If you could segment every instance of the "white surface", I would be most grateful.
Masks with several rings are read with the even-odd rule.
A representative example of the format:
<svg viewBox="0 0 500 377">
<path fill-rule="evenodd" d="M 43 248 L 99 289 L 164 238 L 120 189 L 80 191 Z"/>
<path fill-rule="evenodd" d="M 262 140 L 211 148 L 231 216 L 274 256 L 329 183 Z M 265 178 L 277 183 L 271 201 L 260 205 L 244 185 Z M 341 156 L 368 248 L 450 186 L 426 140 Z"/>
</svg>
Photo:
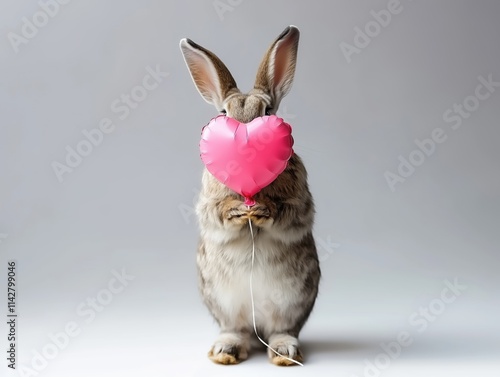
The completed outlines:
<svg viewBox="0 0 500 377">
<path fill-rule="evenodd" d="M 356 27 L 363 28 L 373 19 L 369 11 L 387 8 L 388 1 L 356 2 L 346 1 L 243 1 L 219 18 L 211 1 L 71 1 L 15 54 L 6 33 L 21 32 L 22 17 L 31 18 L 39 6 L 31 1 L 1 2 L 0 23 L 0 217 L 0 290 L 5 291 L 6 261 L 14 257 L 18 261 L 19 363 L 30 365 L 34 350 L 42 350 L 50 341 L 49 334 L 60 332 L 72 320 L 82 329 L 39 376 L 146 376 L 275 375 L 362 376 L 365 359 L 372 360 L 380 351 L 380 343 L 395 340 L 400 331 L 409 331 L 416 338 L 381 376 L 500 376 L 498 265 L 500 191 L 498 129 L 500 90 L 493 92 L 454 132 L 442 114 L 474 93 L 480 76 L 500 80 L 498 41 L 500 4 L 494 1 L 402 1 L 403 11 L 348 63 L 339 47 L 342 42 L 353 43 Z M 306 357 L 305 368 L 281 369 L 269 364 L 263 354 L 256 354 L 238 367 L 218 367 L 205 357 L 217 331 L 199 297 L 196 287 L 195 255 L 197 232 L 191 204 L 200 184 L 201 165 L 197 147 L 201 128 L 215 114 L 194 88 L 177 45 L 186 36 L 217 53 L 228 66 L 243 90 L 249 89 L 259 62 L 270 42 L 290 23 L 302 29 L 295 83 L 282 108 L 282 115 L 293 126 L 297 152 L 304 158 L 317 205 L 316 233 L 322 262 L 323 279 L 316 307 L 302 335 Z M 407 158 L 416 147 L 414 140 L 428 138 L 437 127 L 444 129 L 449 137 L 392 193 L 384 178 L 384 172 L 397 170 L 399 154 Z M 60 184 L 50 164 L 65 161 L 66 146 L 74 147 L 85 138 L 81 131 L 97 128 L 102 118 L 110 118 L 116 127 Z M 446 282 L 456 279 L 468 288 L 421 333 L 408 322 L 414 312 L 440 298 Z M 135 278 L 88 324 L 76 309 L 108 287 L 115 271 L 124 269 Z M 133 89 L 156 67 L 169 74 L 125 120 L 110 106 Z M 10 371 L 0 362 L 0 376 Z M 7 345 L 2 329 L 0 345 Z"/>
</svg>

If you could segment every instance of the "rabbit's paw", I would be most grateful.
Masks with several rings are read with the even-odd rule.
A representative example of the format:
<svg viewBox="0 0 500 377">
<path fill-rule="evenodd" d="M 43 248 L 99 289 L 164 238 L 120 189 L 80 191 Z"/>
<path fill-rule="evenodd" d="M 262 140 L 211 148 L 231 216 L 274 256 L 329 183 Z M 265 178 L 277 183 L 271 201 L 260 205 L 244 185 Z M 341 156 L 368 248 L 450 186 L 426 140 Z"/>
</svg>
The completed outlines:
<svg viewBox="0 0 500 377">
<path fill-rule="evenodd" d="M 240 226 L 248 223 L 248 217 L 249 213 L 248 209 L 246 205 L 240 201 L 234 200 L 230 200 L 221 204 L 222 208 L 221 209 L 221 216 L 223 222 L 229 225 L 233 225 Z"/>
<path fill-rule="evenodd" d="M 271 217 L 271 212 L 269 208 L 265 205 L 259 203 L 249 209 L 248 217 L 255 225 L 259 227 L 263 227 L 272 225 L 273 221 Z"/>
<path fill-rule="evenodd" d="M 245 346 L 239 336 L 235 334 L 222 334 L 216 341 L 209 352 L 208 356 L 213 362 L 226 365 L 237 364 L 246 359 L 248 356 L 247 346 Z"/>
<path fill-rule="evenodd" d="M 286 334 L 276 334 L 270 337 L 270 346 L 280 354 L 283 356 L 280 356 L 270 349 L 268 349 L 268 355 L 271 362 L 276 365 L 281 366 L 288 366 L 299 365 L 288 359 L 292 359 L 302 363 L 303 357 L 299 347 L 298 341 L 296 338 Z"/>
</svg>

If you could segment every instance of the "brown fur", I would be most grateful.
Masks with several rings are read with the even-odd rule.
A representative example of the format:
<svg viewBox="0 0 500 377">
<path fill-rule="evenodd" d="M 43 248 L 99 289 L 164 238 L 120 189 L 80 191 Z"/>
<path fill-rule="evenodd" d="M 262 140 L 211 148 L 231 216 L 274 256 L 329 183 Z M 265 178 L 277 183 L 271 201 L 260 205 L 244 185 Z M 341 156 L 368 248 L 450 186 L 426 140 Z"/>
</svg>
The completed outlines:
<svg viewBox="0 0 500 377">
<path fill-rule="evenodd" d="M 299 155 L 293 154 L 284 170 L 275 181 L 255 195 L 256 205 L 249 208 L 243 202 L 243 198 L 226 187 L 205 170 L 197 210 L 200 227 L 200 243 L 197 258 L 199 288 L 205 304 L 221 328 L 221 333 L 209 352 L 209 359 L 220 364 L 234 364 L 246 359 L 254 340 L 248 281 L 251 266 L 252 250 L 249 221 L 253 224 L 255 239 L 254 291 L 256 310 L 256 324 L 258 332 L 277 352 L 300 363 L 304 359 L 299 347 L 298 337 L 314 306 L 321 274 L 312 229 L 314 218 L 314 203 L 308 187 L 306 170 Z M 181 40 L 181 49 L 194 82 L 203 98 L 231 117 L 245 123 L 259 116 L 276 112 L 280 102 L 290 89 L 295 71 L 299 32 L 295 27 L 288 27 L 269 48 L 259 68 L 254 88 L 247 94 L 241 93 L 228 69 L 214 54 L 189 40 Z M 274 364 L 282 366 L 295 365 L 290 361 L 268 349 L 269 360 Z"/>
</svg>

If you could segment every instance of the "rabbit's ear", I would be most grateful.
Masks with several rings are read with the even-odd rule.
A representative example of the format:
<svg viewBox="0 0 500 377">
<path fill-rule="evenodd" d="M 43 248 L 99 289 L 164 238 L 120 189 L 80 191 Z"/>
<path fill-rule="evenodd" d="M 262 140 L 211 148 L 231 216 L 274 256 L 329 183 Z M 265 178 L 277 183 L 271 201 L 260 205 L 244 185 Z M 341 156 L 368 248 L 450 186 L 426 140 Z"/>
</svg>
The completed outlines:
<svg viewBox="0 0 500 377">
<path fill-rule="evenodd" d="M 281 100 L 290 90 L 293 80 L 295 71 L 297 54 L 300 31 L 294 26 L 288 26 L 269 48 L 260 65 L 258 71 L 255 84 L 255 88 L 263 91 L 271 95 L 276 109 Z"/>
<path fill-rule="evenodd" d="M 208 50 L 186 38 L 180 41 L 180 46 L 183 56 L 192 78 L 198 90 L 203 98 L 208 102 L 214 105 L 219 111 L 223 110 L 223 104 L 224 100 L 230 92 L 237 88 L 236 82 L 227 68 L 217 56 Z"/>
</svg>

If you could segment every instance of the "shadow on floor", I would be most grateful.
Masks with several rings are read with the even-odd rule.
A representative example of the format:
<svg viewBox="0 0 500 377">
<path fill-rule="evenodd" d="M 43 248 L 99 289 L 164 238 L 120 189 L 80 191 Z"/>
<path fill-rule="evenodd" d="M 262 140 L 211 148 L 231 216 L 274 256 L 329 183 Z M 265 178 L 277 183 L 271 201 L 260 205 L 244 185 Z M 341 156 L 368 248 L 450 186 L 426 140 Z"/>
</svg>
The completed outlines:
<svg viewBox="0 0 500 377">
<path fill-rule="evenodd" d="M 455 359 L 468 360 L 496 359 L 500 353 L 500 336 L 475 336 L 468 334 L 451 334 L 439 336 L 414 335 L 413 343 L 405 347 L 402 347 L 398 357 L 416 360 L 421 359 L 450 360 Z M 305 354 L 310 356 L 317 355 L 325 356 L 327 354 L 334 359 L 357 359 L 372 358 L 381 353 L 386 353 L 381 346 L 382 342 L 387 345 L 396 342 L 395 338 L 391 339 L 386 337 L 374 337 L 370 336 L 365 339 L 359 338 L 348 339 L 344 338 L 334 338 L 306 339 L 301 341 L 302 347 Z"/>
<path fill-rule="evenodd" d="M 301 341 L 302 349 L 305 355 L 323 355 L 328 354 L 334 357 L 345 358 L 351 356 L 354 358 L 358 358 L 362 356 L 366 356 L 378 352 L 380 346 L 379 344 L 384 340 L 369 339 L 365 340 L 357 339 L 308 339 Z"/>
</svg>

